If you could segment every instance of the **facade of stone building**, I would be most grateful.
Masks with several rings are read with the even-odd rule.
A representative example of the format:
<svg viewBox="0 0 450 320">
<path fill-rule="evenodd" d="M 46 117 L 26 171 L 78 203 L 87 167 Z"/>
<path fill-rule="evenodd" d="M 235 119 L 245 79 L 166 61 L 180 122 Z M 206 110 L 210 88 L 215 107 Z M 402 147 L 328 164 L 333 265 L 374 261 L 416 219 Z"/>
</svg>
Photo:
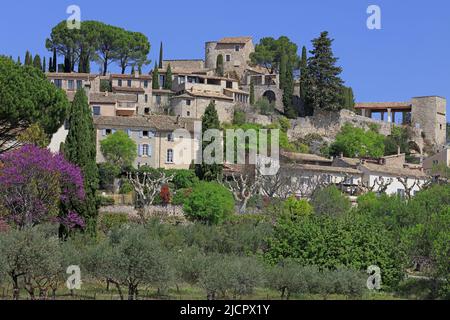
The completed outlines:
<svg viewBox="0 0 450 320">
<path fill-rule="evenodd" d="M 444 167 L 450 167 L 450 147 L 448 146 L 447 146 L 444 148 L 439 152 L 432 156 L 425 159 L 424 158 L 423 166 L 426 173 L 432 175 L 439 175 L 443 176 L 447 174 L 444 171 Z"/>
</svg>

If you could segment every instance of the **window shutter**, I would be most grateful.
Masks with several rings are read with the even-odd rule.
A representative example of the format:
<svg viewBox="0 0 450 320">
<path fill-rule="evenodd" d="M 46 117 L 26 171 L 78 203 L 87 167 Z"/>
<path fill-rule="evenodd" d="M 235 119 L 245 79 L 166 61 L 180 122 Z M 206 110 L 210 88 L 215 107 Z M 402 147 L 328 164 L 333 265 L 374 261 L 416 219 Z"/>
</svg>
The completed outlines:
<svg viewBox="0 0 450 320">
<path fill-rule="evenodd" d="M 148 145 L 148 156 L 151 157 L 152 155 L 152 145 Z"/>
<path fill-rule="evenodd" d="M 103 129 L 102 132 L 102 136 L 106 136 L 106 129 Z"/>
<path fill-rule="evenodd" d="M 143 131 L 140 131 L 139 134 L 139 138 L 143 138 Z"/>
<path fill-rule="evenodd" d="M 142 155 L 142 146 L 139 144 L 137 148 L 138 148 L 138 156 L 141 157 Z"/>
<path fill-rule="evenodd" d="M 132 134 L 132 130 L 131 129 L 127 129 L 127 133 L 130 138 Z"/>
</svg>

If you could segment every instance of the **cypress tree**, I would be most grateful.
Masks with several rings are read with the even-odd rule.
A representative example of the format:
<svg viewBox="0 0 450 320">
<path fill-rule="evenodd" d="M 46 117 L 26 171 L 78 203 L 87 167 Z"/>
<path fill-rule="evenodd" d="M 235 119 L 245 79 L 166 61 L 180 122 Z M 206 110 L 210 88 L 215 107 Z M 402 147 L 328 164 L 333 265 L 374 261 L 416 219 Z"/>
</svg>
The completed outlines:
<svg viewBox="0 0 450 320">
<path fill-rule="evenodd" d="M 139 75 L 142 75 L 142 66 L 140 63 L 138 66 L 138 71 Z"/>
<path fill-rule="evenodd" d="M 158 90 L 160 89 L 159 78 L 159 72 L 157 64 L 155 62 L 155 67 L 152 74 L 152 87 L 154 90 Z"/>
<path fill-rule="evenodd" d="M 294 107 L 293 102 L 294 81 L 293 76 L 293 67 L 290 61 L 286 56 L 285 70 L 283 88 L 283 104 L 285 108 L 285 115 L 289 118 L 293 119 L 297 117 L 297 114 Z"/>
<path fill-rule="evenodd" d="M 47 68 L 45 67 L 47 67 L 46 64 L 46 57 L 43 58 L 42 70 L 45 74 Z"/>
<path fill-rule="evenodd" d="M 339 76 L 343 69 L 335 65 L 337 60 L 332 51 L 332 44 L 333 40 L 328 37 L 328 32 L 322 32 L 320 36 L 312 41 L 314 49 L 311 52 L 312 56 L 308 60 L 305 84 L 306 95 L 305 98 L 307 105 L 315 111 L 320 110 L 336 111 L 342 109 L 341 96 L 343 81 Z"/>
<path fill-rule="evenodd" d="M 98 209 L 96 198 L 96 193 L 99 181 L 96 160 L 96 134 L 93 121 L 92 114 L 85 91 L 83 89 L 79 89 L 76 94 L 70 109 L 68 121 L 69 129 L 68 135 L 64 147 L 64 154 L 67 160 L 80 167 L 82 171 L 84 179 L 85 194 L 86 194 L 84 201 L 78 203 L 74 203 L 72 208 L 65 208 L 68 210 L 73 210 L 82 216 L 86 221 L 88 228 L 88 232 L 95 234 Z"/>
<path fill-rule="evenodd" d="M 58 72 L 57 56 L 57 54 L 56 49 L 53 49 L 53 59 L 52 72 Z"/>
<path fill-rule="evenodd" d="M 164 84 L 164 89 L 169 90 L 173 89 L 172 88 L 173 81 L 172 76 L 173 78 L 171 67 L 169 63 L 167 70 L 165 79 Z"/>
<path fill-rule="evenodd" d="M 21 65 L 21 59 L 19 55 L 17 59 L 17 64 Z"/>
<path fill-rule="evenodd" d="M 255 82 L 251 81 L 250 86 L 250 96 L 249 101 L 250 99 L 250 105 L 254 105 L 255 103 L 255 92 L 254 83 Z"/>
<path fill-rule="evenodd" d="M 135 71 L 135 67 L 133 64 L 131 71 L 131 75 L 134 75 Z"/>
<path fill-rule="evenodd" d="M 196 173 L 199 179 L 209 181 L 216 181 L 217 177 L 221 175 L 223 170 L 223 164 L 205 164 L 203 159 L 203 164 L 199 165 L 196 165 Z M 205 110 L 205 112 L 202 118 L 202 132 L 204 135 L 206 131 L 212 129 L 220 129 L 220 123 L 217 111 L 215 107 L 215 103 L 211 101 L 211 102 Z M 202 142 L 202 152 L 204 152 L 205 148 L 212 142 Z M 216 156 L 213 153 L 212 156 Z"/>
<path fill-rule="evenodd" d="M 53 59 L 51 56 L 49 59 L 49 63 L 48 70 L 50 73 L 53 72 L 54 72 L 53 69 Z"/>
<path fill-rule="evenodd" d="M 28 51 L 26 51 L 25 60 L 25 65 L 27 66 L 31 66 L 33 64 L 33 60 L 31 59 L 33 59 L 31 53 Z"/>
<path fill-rule="evenodd" d="M 216 75 L 222 77 L 224 76 L 224 59 L 222 54 L 220 54 L 217 56 L 216 67 Z"/>
<path fill-rule="evenodd" d="M 286 54 L 284 53 L 281 55 L 280 62 L 279 76 L 280 80 L 280 89 L 284 90 L 285 85 L 285 81 L 287 68 L 287 61 L 288 59 Z"/>
<path fill-rule="evenodd" d="M 163 42 L 161 42 L 160 47 L 159 63 L 159 68 L 162 69 L 163 67 Z"/>
<path fill-rule="evenodd" d="M 302 55 L 300 63 L 300 90 L 299 94 L 301 99 L 303 103 L 305 102 L 306 92 L 305 87 L 305 83 L 307 67 L 307 50 L 305 46 L 303 46 L 302 51 Z"/>
<path fill-rule="evenodd" d="M 34 58 L 33 61 L 33 66 L 38 69 L 41 70 L 42 70 L 42 66 L 41 59 L 38 53 Z"/>
<path fill-rule="evenodd" d="M 71 61 L 71 57 L 68 55 L 66 55 L 64 61 L 64 72 L 66 73 L 70 73 L 72 70 Z"/>
</svg>

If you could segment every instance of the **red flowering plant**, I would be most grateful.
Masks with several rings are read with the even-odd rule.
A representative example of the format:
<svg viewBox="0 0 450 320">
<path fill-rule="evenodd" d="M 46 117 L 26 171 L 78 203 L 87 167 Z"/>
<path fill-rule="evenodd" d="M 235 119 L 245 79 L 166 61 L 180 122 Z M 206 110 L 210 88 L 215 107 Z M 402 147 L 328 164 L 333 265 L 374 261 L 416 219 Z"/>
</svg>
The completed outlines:
<svg viewBox="0 0 450 320">
<path fill-rule="evenodd" d="M 171 201 L 171 194 L 170 189 L 168 185 L 163 185 L 160 192 L 160 197 L 162 201 L 162 204 L 165 206 L 169 205 Z"/>
<path fill-rule="evenodd" d="M 64 224 L 64 222 L 76 220 L 73 212 L 69 213 L 67 217 L 56 218 L 59 214 L 60 205 L 74 201 L 84 200 L 85 195 L 81 170 L 69 162 L 60 154 L 53 154 L 48 150 L 31 145 L 27 145 L 16 150 L 0 155 L 1 166 L 0 171 L 0 204 L 6 211 L 5 220 L 21 229 L 22 228 L 33 226 L 44 222 L 59 221 Z"/>
</svg>

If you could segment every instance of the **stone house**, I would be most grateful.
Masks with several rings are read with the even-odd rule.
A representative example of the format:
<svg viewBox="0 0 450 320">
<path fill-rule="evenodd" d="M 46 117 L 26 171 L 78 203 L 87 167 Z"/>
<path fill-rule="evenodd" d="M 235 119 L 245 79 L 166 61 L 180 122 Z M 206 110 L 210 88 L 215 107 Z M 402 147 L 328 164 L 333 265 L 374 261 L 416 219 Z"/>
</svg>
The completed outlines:
<svg viewBox="0 0 450 320">
<path fill-rule="evenodd" d="M 437 174 L 442 176 L 446 174 L 445 173 L 441 167 L 443 166 L 450 167 L 450 147 L 448 145 L 439 152 L 432 156 L 425 159 L 424 158 L 423 165 L 424 169 L 427 174 L 431 175 L 435 175 Z M 433 170 L 436 169 L 437 171 Z"/>
</svg>

